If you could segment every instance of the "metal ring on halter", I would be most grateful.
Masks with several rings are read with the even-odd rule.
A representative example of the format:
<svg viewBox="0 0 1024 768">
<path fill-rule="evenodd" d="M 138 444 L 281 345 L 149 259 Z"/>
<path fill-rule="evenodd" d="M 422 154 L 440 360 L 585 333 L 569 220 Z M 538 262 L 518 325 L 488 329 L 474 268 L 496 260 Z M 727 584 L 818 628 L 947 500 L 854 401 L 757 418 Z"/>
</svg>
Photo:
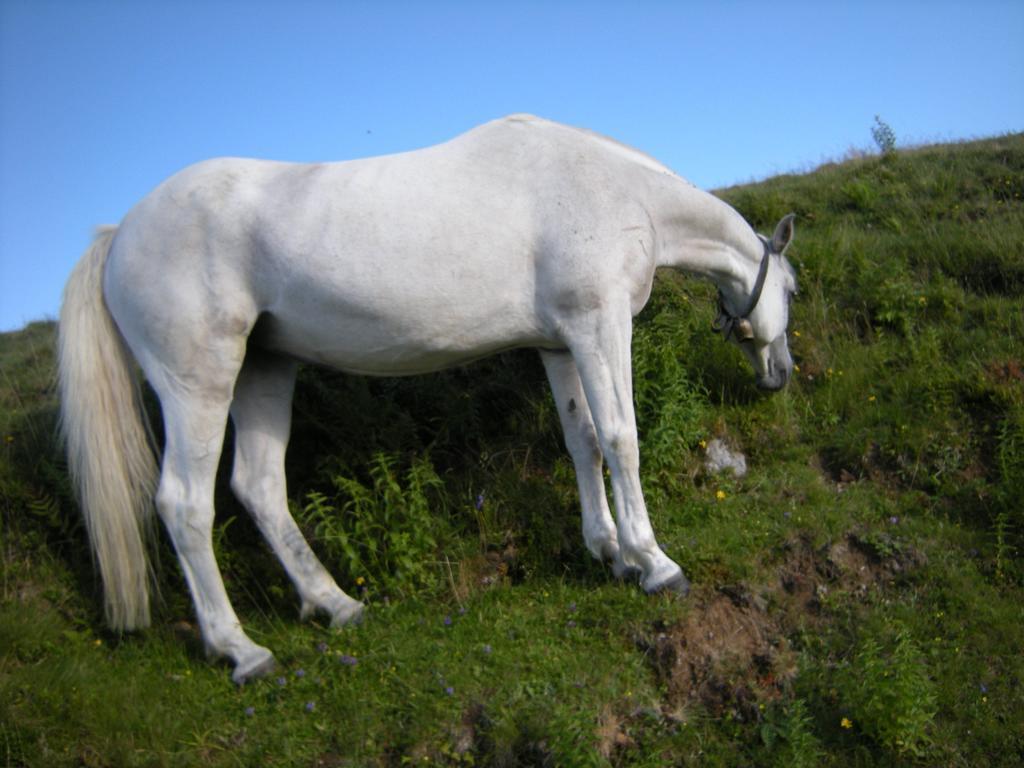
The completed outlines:
<svg viewBox="0 0 1024 768">
<path fill-rule="evenodd" d="M 766 239 L 762 239 L 764 253 L 756 280 L 747 303 L 747 307 L 742 314 L 734 315 L 726 308 L 724 295 L 720 288 L 718 293 L 719 315 L 713 325 L 713 330 L 722 332 L 726 341 L 735 334 L 739 341 L 749 340 L 752 336 L 752 330 L 748 321 L 750 315 L 756 307 L 761 296 L 766 278 L 771 254 L 771 249 L 769 243 Z M 741 333 L 737 334 L 737 326 L 741 326 Z"/>
</svg>

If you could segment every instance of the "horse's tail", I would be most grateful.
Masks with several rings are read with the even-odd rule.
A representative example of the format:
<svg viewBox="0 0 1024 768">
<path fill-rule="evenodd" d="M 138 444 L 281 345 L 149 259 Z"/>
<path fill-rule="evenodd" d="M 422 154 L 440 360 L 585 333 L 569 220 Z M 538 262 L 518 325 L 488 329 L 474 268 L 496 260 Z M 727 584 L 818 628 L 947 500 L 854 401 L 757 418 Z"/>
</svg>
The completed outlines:
<svg viewBox="0 0 1024 768">
<path fill-rule="evenodd" d="M 147 540 L 153 528 L 153 494 L 158 473 L 151 431 L 142 406 L 140 386 L 131 355 L 107 308 L 103 295 L 103 272 L 117 227 L 99 229 L 93 242 L 72 273 L 65 288 L 58 332 L 58 361 L 61 408 L 61 434 L 66 446 L 70 471 L 104 587 L 105 617 L 113 629 L 128 630 L 148 626 L 150 620 L 149 587 L 152 572 L 147 555 Z"/>
</svg>

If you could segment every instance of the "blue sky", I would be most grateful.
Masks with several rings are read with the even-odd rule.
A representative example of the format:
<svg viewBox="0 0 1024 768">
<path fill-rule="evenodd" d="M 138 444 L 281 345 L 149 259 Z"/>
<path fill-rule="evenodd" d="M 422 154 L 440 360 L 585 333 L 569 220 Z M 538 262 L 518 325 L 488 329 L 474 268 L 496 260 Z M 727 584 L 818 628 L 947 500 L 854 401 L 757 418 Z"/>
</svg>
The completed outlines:
<svg viewBox="0 0 1024 768">
<path fill-rule="evenodd" d="M 299 161 L 346 159 L 428 146 L 502 114 L 525 111 L 606 133 L 654 156 L 701 187 L 714 188 L 793 170 L 807 170 L 852 148 L 873 148 L 870 129 L 876 113 L 894 128 L 899 145 L 980 137 L 1024 129 L 1024 4 L 1020 0 L 807 2 L 554 2 L 391 2 L 135 0 L 0 0 L 0 331 L 56 314 L 64 281 L 98 224 L 113 223 L 163 178 L 193 162 L 216 155 L 254 156 Z"/>
</svg>

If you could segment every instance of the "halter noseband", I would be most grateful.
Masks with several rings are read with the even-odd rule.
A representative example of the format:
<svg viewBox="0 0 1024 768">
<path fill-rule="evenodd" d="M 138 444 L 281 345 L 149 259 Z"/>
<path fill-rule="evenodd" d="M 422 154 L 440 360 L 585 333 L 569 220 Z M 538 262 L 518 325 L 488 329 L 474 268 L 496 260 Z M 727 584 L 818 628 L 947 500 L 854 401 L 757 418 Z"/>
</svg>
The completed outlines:
<svg viewBox="0 0 1024 768">
<path fill-rule="evenodd" d="M 735 333 L 738 324 L 745 323 L 749 327 L 748 318 L 757 306 L 762 293 L 768 269 L 771 253 L 771 249 L 767 240 L 762 239 L 764 254 L 760 264 L 759 271 L 749 298 L 745 311 L 738 315 L 734 315 L 727 309 L 723 292 L 720 288 L 718 293 L 719 315 L 713 325 L 713 330 L 722 332 L 726 341 Z M 737 335 L 739 341 L 745 340 Z"/>
</svg>

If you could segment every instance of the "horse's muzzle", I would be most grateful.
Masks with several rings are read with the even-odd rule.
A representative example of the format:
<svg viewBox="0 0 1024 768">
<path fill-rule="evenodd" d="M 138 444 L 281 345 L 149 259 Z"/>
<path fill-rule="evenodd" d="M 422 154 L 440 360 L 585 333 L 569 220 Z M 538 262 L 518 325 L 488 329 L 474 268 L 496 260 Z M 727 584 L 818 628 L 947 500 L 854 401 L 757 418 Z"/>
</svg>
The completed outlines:
<svg viewBox="0 0 1024 768">
<path fill-rule="evenodd" d="M 771 392 L 779 391 L 785 387 L 788 382 L 789 377 L 785 375 L 773 377 L 762 377 L 757 380 L 757 384 L 758 388 L 764 391 Z"/>
<path fill-rule="evenodd" d="M 792 362 L 788 361 L 784 364 L 777 363 L 773 359 L 769 359 L 768 364 L 768 371 L 766 375 L 757 377 L 757 385 L 761 390 L 773 392 L 780 390 L 785 387 L 791 377 L 792 371 Z"/>
</svg>

